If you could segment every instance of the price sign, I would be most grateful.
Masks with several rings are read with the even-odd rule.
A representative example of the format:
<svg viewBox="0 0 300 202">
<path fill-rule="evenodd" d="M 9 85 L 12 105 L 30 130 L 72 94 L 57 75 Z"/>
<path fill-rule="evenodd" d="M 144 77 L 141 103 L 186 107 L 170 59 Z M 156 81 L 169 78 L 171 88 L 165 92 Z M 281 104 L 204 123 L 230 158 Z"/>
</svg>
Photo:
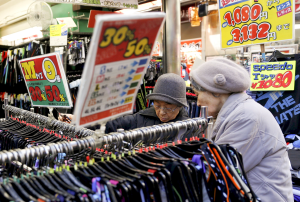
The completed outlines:
<svg viewBox="0 0 300 202">
<path fill-rule="evenodd" d="M 288 61 L 286 62 L 278 62 L 256 63 L 252 63 L 251 66 L 251 85 L 250 90 L 253 91 L 290 91 L 294 90 L 295 86 L 295 79 L 296 61 Z"/>
<path fill-rule="evenodd" d="M 295 22 L 294 1 L 290 0 L 278 1 L 280 0 L 261 0 L 257 1 L 249 0 L 219 0 L 219 11 L 221 31 L 221 46 L 223 49 L 254 44 L 261 44 L 270 42 L 294 39 L 294 26 Z"/>
<path fill-rule="evenodd" d="M 60 56 L 56 53 L 53 53 L 44 55 L 25 59 L 19 61 L 20 66 L 27 86 L 28 91 L 31 97 L 32 106 L 49 107 L 57 107 L 70 108 L 73 106 L 64 70 L 61 61 Z"/>
<path fill-rule="evenodd" d="M 149 64 L 158 34 L 164 21 L 165 13 L 142 13 L 144 14 L 128 15 L 113 14 L 107 15 L 100 15 L 96 16 L 96 22 L 88 57 L 86 61 L 82 80 L 80 85 L 74 117 L 76 125 L 84 126 L 114 118 L 125 114 L 132 113 L 133 108 L 137 92 Z"/>
</svg>

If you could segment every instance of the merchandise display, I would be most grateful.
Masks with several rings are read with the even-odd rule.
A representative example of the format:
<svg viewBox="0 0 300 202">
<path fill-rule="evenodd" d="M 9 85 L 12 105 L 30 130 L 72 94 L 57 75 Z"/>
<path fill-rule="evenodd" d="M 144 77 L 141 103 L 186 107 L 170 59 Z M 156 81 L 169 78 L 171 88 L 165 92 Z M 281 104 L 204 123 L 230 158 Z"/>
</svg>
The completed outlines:
<svg viewBox="0 0 300 202">
<path fill-rule="evenodd" d="M 191 137 L 190 141 L 179 141 L 175 144 L 167 144 L 161 136 L 152 136 L 151 145 L 146 129 L 153 129 L 157 127 L 164 127 L 171 131 L 175 129 L 172 124 L 152 126 L 141 130 L 145 131 L 144 135 L 136 137 L 135 141 L 144 140 L 144 144 L 138 144 L 133 147 L 129 140 L 132 132 L 114 134 L 95 140 L 95 135 L 69 142 L 64 137 L 60 140 L 52 134 L 52 129 L 40 131 L 43 127 L 52 125 L 42 125 L 47 122 L 46 117 L 42 118 L 39 128 L 33 127 L 40 117 L 34 117 L 34 113 L 9 106 L 4 108 L 22 117 L 22 121 L 11 116 L 6 122 L 0 122 L 1 136 L 0 141 L 6 141 L 6 146 L 1 148 L 0 156 L 7 154 L 7 158 L 1 158 L 1 163 L 8 161 L 15 162 L 2 167 L 3 173 L 0 194 L 3 200 L 25 200 L 76 201 L 80 200 L 89 201 L 187 201 L 224 201 L 228 200 L 249 201 L 259 201 L 250 187 L 241 162 L 241 155 L 233 148 L 228 145 L 220 146 L 198 136 Z M 200 125 L 204 129 L 207 125 L 207 120 L 200 118 L 184 122 L 195 130 Z M 3 153 L 5 148 L 23 148 L 15 151 L 15 155 L 10 155 L 10 151 Z M 40 138 L 52 143 L 45 146 L 45 142 L 35 139 L 38 142 L 33 141 L 35 136 L 44 134 Z M 66 130 L 63 136 L 74 136 L 74 132 Z M 182 122 L 174 122 L 180 127 L 184 126 Z M 38 175 L 25 175 L 31 171 Z M 7 180 L 12 176 L 15 180 Z M 17 139 L 26 137 L 27 140 Z M 215 177 L 206 178 L 211 175 Z M 133 131 L 140 131 L 138 128 Z"/>
<path fill-rule="evenodd" d="M 221 0 L 204 2 L 191 0 L 120 0 L 116 1 L 94 0 L 0 0 L 0 202 L 32 202 L 234 202 L 300 202 L 300 92 L 300 56 L 299 51 L 300 1 L 227 1 Z"/>
</svg>

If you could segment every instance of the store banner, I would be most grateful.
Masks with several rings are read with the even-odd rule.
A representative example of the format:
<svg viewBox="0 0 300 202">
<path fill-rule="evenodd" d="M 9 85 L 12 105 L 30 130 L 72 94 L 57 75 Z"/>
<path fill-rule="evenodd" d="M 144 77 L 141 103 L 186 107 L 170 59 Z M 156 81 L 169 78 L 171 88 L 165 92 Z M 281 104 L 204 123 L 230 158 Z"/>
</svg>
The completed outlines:
<svg viewBox="0 0 300 202">
<path fill-rule="evenodd" d="M 278 62 L 256 63 L 252 63 L 251 66 L 251 85 L 250 90 L 253 91 L 293 91 L 295 88 L 295 77 L 296 65 L 296 61 L 286 61 L 284 62 Z"/>
<path fill-rule="evenodd" d="M 222 49 L 231 48 L 241 46 L 246 46 L 254 44 L 260 44 L 294 39 L 295 33 L 295 5 L 294 0 L 285 0 L 281 1 L 277 0 L 218 0 L 219 6 L 219 12 L 221 31 L 221 45 Z"/>
<path fill-rule="evenodd" d="M 45 107 L 66 108 L 70 108 L 73 106 L 65 74 L 62 63 L 60 57 L 58 53 L 53 53 L 40 56 L 33 57 L 21 60 L 19 62 L 26 84 L 29 93 L 31 97 L 32 106 Z"/>
<path fill-rule="evenodd" d="M 91 43 L 82 78 L 76 103 L 74 120 L 76 125 L 81 126 L 85 126 L 115 118 L 119 116 L 132 113 L 134 104 L 139 87 L 149 64 L 156 40 L 159 32 L 164 21 L 165 13 L 142 13 L 133 15 L 102 15 L 96 16 L 96 21 Z"/>
<path fill-rule="evenodd" d="M 111 7 L 125 9 L 125 8 L 132 9 L 137 9 L 138 7 L 138 0 L 113 0 L 115 1 L 109 0 L 37 0 L 40 1 L 51 3 L 65 3 L 81 5 L 89 6 L 102 7 Z"/>
<path fill-rule="evenodd" d="M 190 69 L 193 65 L 196 58 L 199 57 L 201 58 L 202 48 L 202 39 L 200 38 L 196 39 L 182 40 L 181 43 L 181 57 L 183 62 L 184 60 L 188 69 L 188 72 L 190 72 Z"/>
</svg>

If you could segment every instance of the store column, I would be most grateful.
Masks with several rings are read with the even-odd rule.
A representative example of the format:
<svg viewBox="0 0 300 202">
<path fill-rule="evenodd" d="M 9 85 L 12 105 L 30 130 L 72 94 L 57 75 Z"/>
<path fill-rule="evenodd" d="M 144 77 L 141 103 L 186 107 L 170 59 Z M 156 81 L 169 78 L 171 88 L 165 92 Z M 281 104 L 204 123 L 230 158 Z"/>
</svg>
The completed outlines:
<svg viewBox="0 0 300 202">
<path fill-rule="evenodd" d="M 180 75 L 180 49 L 181 31 L 180 4 L 180 0 L 162 0 L 162 8 L 164 13 L 165 11 L 166 15 L 166 22 L 164 27 L 163 36 L 163 69 L 164 73 L 174 73 Z"/>
</svg>

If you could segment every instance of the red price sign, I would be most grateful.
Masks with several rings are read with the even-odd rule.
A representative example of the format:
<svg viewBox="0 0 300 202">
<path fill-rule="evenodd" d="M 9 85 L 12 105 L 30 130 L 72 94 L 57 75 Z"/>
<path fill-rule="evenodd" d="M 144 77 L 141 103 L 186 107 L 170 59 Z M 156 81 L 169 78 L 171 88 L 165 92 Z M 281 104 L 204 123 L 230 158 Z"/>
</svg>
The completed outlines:
<svg viewBox="0 0 300 202">
<path fill-rule="evenodd" d="M 22 70 L 23 75 L 25 79 L 29 94 L 30 94 L 33 106 L 41 106 L 43 107 L 47 106 L 52 107 L 72 107 L 72 104 L 68 86 L 65 75 L 59 55 L 56 53 L 49 54 L 25 59 L 20 61 L 20 66 Z"/>
<path fill-rule="evenodd" d="M 133 15 L 115 15 L 97 16 L 93 35 L 88 57 L 85 66 L 88 66 L 84 70 L 82 81 L 79 91 L 75 110 L 76 124 L 81 126 L 85 126 L 115 118 L 123 115 L 132 113 L 136 95 L 140 86 L 145 72 L 150 61 L 153 48 L 159 32 L 164 21 L 165 13 L 144 13 Z"/>
</svg>

